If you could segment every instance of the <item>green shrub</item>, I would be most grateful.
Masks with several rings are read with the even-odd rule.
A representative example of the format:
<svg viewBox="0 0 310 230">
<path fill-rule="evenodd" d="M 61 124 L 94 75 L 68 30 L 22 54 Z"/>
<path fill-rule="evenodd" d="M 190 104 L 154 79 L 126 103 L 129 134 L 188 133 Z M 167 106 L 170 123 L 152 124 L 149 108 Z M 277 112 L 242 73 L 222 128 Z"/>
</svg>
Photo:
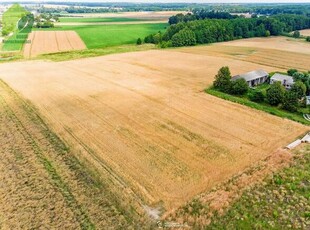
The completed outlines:
<svg viewBox="0 0 310 230">
<path fill-rule="evenodd" d="M 300 81 L 299 81 L 295 82 L 295 83 L 290 90 L 290 91 L 295 93 L 296 94 L 298 99 L 299 99 L 303 98 L 306 94 L 307 89 L 306 85 L 302 82 Z"/>
<path fill-rule="evenodd" d="M 271 105 L 277 106 L 278 105 L 283 102 L 284 95 L 285 93 L 285 89 L 283 85 L 282 86 L 280 82 L 274 82 L 267 91 L 267 95 L 266 95 L 268 103 Z"/>
<path fill-rule="evenodd" d="M 290 90 L 290 91 L 285 92 L 283 100 L 283 109 L 284 109 L 291 112 L 296 112 L 298 108 L 298 96 L 295 92 Z"/>
<path fill-rule="evenodd" d="M 297 72 L 299 71 L 296 69 L 289 69 L 287 72 L 287 74 L 290 76 L 292 76 Z"/>
<path fill-rule="evenodd" d="M 141 38 L 138 38 L 136 43 L 137 45 L 141 45 L 142 43 L 142 42 Z"/>
<path fill-rule="evenodd" d="M 238 95 L 243 95 L 248 92 L 249 87 L 247 82 L 243 79 L 242 78 L 231 82 L 231 91 L 229 91 L 233 94 Z"/>
<path fill-rule="evenodd" d="M 264 101 L 265 97 L 263 93 L 261 92 L 263 91 L 254 91 L 252 92 L 248 95 L 250 100 L 254 102 L 258 102 L 259 103 Z"/>
<path fill-rule="evenodd" d="M 172 44 L 169 40 L 168 42 L 164 41 L 160 43 L 160 48 L 165 48 L 172 47 Z"/>
<path fill-rule="evenodd" d="M 300 32 L 296 30 L 295 32 L 294 30 L 293 37 L 295 38 L 299 38 L 300 36 Z"/>
<path fill-rule="evenodd" d="M 217 76 L 216 74 L 215 79 L 213 83 L 214 88 L 215 88 L 223 92 L 229 93 L 231 90 L 231 84 L 232 86 L 231 78 L 231 74 L 229 69 L 230 68 L 226 66 L 224 67 L 223 67 L 219 70 Z"/>
</svg>

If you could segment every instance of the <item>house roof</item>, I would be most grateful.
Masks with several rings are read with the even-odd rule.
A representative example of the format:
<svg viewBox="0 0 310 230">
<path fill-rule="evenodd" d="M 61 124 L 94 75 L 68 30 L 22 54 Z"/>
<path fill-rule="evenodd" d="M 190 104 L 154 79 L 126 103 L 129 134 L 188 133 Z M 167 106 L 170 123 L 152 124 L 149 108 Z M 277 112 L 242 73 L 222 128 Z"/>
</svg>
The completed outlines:
<svg viewBox="0 0 310 230">
<path fill-rule="evenodd" d="M 254 71 L 248 72 L 243 74 L 237 75 L 232 78 L 232 80 L 236 80 L 242 78 L 246 80 L 247 81 L 255 80 L 255 79 L 263 77 L 268 76 L 268 73 L 266 71 L 262 70 L 256 70 Z"/>
<path fill-rule="evenodd" d="M 277 73 L 275 74 L 271 77 L 271 80 L 279 81 L 283 82 L 285 79 L 286 83 L 287 84 L 294 84 L 294 80 L 293 77 L 290 76 Z"/>
</svg>

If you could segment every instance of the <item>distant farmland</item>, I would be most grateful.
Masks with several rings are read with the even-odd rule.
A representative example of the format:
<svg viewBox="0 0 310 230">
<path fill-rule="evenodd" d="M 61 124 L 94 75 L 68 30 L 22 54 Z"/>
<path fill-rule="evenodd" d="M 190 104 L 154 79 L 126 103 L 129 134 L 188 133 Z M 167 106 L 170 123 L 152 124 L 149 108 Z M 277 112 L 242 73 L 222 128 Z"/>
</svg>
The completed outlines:
<svg viewBox="0 0 310 230">
<path fill-rule="evenodd" d="M 164 31 L 167 26 L 167 23 L 159 23 L 155 24 L 135 24 L 113 25 L 105 25 L 71 26 L 63 26 L 55 28 L 49 29 L 35 29 L 37 30 L 52 31 L 71 30 L 76 31 L 89 49 L 97 48 L 101 48 L 126 44 L 135 44 L 138 38 L 143 38 L 151 33 L 155 33 L 159 31 Z"/>
<path fill-rule="evenodd" d="M 99 18 L 93 17 L 61 17 L 59 18 L 61 23 L 79 22 L 82 23 L 90 23 L 107 22 L 129 22 L 140 21 L 144 21 L 143 19 L 133 18 L 126 18 L 118 17 L 120 18 L 115 17 L 107 18 L 103 18 L 97 17 Z"/>
</svg>

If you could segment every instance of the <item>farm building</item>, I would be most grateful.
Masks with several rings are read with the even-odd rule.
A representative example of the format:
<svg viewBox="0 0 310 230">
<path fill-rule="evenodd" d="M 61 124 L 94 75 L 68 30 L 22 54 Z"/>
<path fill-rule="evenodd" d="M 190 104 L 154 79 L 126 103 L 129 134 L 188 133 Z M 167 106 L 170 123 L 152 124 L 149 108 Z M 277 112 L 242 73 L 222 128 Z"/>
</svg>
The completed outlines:
<svg viewBox="0 0 310 230">
<path fill-rule="evenodd" d="M 248 83 L 249 87 L 254 87 L 258 85 L 266 82 L 268 78 L 269 74 L 266 71 L 262 70 L 256 70 L 254 71 L 253 71 L 246 73 L 234 76 L 232 79 L 232 81 L 239 79 L 243 79 Z"/>
<path fill-rule="evenodd" d="M 281 82 L 281 83 L 286 89 L 290 89 L 294 83 L 294 81 L 293 77 L 290 76 L 277 73 L 273 75 L 270 80 L 270 84 L 273 84 L 275 82 Z"/>
</svg>

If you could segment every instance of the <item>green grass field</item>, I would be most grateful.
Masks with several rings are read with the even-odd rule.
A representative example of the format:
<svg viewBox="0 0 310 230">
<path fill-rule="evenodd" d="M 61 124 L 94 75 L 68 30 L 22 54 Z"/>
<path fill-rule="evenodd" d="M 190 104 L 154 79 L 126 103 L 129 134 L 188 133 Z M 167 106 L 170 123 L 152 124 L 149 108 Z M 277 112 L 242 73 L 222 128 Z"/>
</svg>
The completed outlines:
<svg viewBox="0 0 310 230">
<path fill-rule="evenodd" d="M 34 29 L 42 31 L 59 30 L 72 30 L 76 31 L 89 49 L 101 48 L 114 46 L 131 44 L 135 44 L 139 37 L 143 39 L 147 35 L 161 31 L 163 32 L 169 24 L 163 23 L 154 24 L 137 24 L 115 25 L 103 25 L 81 26 L 65 26 L 46 29 Z"/>
<path fill-rule="evenodd" d="M 106 22 L 127 22 L 142 21 L 142 19 L 132 18 L 124 18 L 120 17 L 114 18 L 94 18 L 70 17 L 60 17 L 59 19 L 61 23 L 89 23 Z M 145 21 L 144 19 L 143 21 Z"/>
<path fill-rule="evenodd" d="M 21 50 L 30 30 L 31 32 L 31 28 L 19 29 L 17 25 L 21 18 L 29 12 L 25 10 L 25 9 L 18 4 L 14 4 L 4 13 L 3 18 L 3 31 L 6 33 L 3 35 L 9 35 L 7 34 L 13 33 L 13 35 L 6 39 L 5 38 L 6 42 L 3 44 L 2 49 L 4 51 L 17 51 Z M 26 23 L 20 23 L 23 25 L 20 27 L 25 27 Z"/>
<path fill-rule="evenodd" d="M 9 33 L 13 32 L 17 30 L 17 24 L 19 20 L 22 16 L 24 14 L 27 12 L 25 9 L 18 4 L 14 4 L 5 12 L 4 13 L 2 18 L 3 26 L 3 32 Z"/>
</svg>

